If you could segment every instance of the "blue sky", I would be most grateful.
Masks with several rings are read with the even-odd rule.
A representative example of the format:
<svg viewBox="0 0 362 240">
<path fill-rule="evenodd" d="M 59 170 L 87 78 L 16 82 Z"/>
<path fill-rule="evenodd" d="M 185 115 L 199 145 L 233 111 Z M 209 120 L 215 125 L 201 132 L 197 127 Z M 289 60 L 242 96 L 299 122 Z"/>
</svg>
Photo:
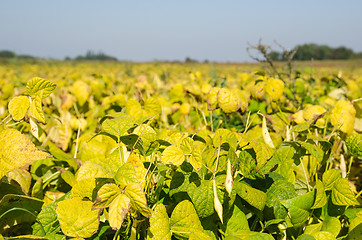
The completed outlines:
<svg viewBox="0 0 362 240">
<path fill-rule="evenodd" d="M 182 1 L 140 0 L 136 1 L 108 0 L 64 0 L 60 1 L 32 0 L 0 0 L 0 50 L 5 49 L 14 51 L 20 54 L 29 54 L 41 57 L 50 57 L 62 59 L 66 56 L 74 57 L 81 54 L 85 54 L 87 50 L 100 51 L 123 60 L 141 61 L 160 60 L 184 60 L 187 56 L 197 60 L 224 61 L 250 61 L 246 49 L 248 42 L 254 44 L 261 38 L 265 44 L 269 44 L 278 49 L 272 42 L 276 40 L 287 48 L 292 48 L 298 44 L 309 43 L 326 44 L 333 47 L 346 46 L 358 52 L 362 50 L 362 1 L 356 0 L 333 1 L 311 0 L 300 1 L 258 0 L 253 1 L 211 0 L 186 0 Z"/>
</svg>

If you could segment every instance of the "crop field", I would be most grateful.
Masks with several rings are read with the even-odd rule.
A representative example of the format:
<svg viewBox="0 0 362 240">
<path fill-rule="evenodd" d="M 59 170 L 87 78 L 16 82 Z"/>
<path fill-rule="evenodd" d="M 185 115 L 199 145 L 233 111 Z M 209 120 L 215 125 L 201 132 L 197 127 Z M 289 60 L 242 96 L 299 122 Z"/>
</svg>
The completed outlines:
<svg viewBox="0 0 362 240">
<path fill-rule="evenodd" d="M 362 63 L 357 61 L 333 62 L 300 62 L 288 67 L 281 64 L 271 67 L 263 63 L 236 64 L 186 63 L 152 63 L 57 61 L 17 62 L 1 62 L 0 74 L 0 239 L 100 239 L 147 239 L 161 240 L 182 239 L 203 240 L 280 239 L 315 240 L 330 239 L 362 239 Z"/>
</svg>

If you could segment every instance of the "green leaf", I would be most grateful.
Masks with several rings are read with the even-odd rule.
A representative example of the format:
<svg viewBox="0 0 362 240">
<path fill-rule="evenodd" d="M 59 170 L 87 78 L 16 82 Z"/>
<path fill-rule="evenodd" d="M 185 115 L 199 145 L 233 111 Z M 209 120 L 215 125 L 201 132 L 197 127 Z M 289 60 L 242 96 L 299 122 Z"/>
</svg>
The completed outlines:
<svg viewBox="0 0 362 240">
<path fill-rule="evenodd" d="M 147 205 L 147 202 L 145 194 L 142 189 L 139 183 L 129 183 L 126 188 L 125 191 L 126 196 L 131 200 L 132 207 L 146 217 L 150 217 L 150 211 Z"/>
<path fill-rule="evenodd" d="M 45 79 L 39 78 L 40 77 L 35 77 L 28 81 L 26 87 L 27 90 L 25 94 L 28 95 L 33 96 L 38 93 L 41 92 L 41 95 L 43 99 L 49 96 L 53 91 L 56 88 L 56 84 L 53 83 Z"/>
<path fill-rule="evenodd" d="M 360 240 L 362 233 L 362 223 L 361 223 L 356 226 L 350 231 L 349 232 L 348 236 L 348 240 Z"/>
<path fill-rule="evenodd" d="M 110 203 L 109 208 L 109 223 L 113 230 L 114 229 L 120 229 L 122 226 L 123 221 L 129 210 L 130 209 L 131 201 L 126 195 L 122 194 L 118 194 L 116 198 Z"/>
<path fill-rule="evenodd" d="M 317 240 L 311 235 L 307 234 L 303 234 L 301 235 L 296 239 L 299 240 Z"/>
<path fill-rule="evenodd" d="M 274 240 L 274 238 L 270 235 L 266 233 L 262 233 L 251 231 L 246 231 L 242 232 L 234 233 L 233 235 L 229 235 L 224 239 L 227 240 Z"/>
<path fill-rule="evenodd" d="M 123 188 L 129 184 L 132 183 L 138 183 L 136 170 L 132 163 L 128 162 L 124 164 L 118 169 L 118 170 L 115 176 L 114 177 L 115 182 L 122 188 Z"/>
<path fill-rule="evenodd" d="M 267 198 L 266 205 L 269 207 L 273 207 L 274 211 L 275 218 L 279 218 L 281 219 L 285 218 L 287 214 L 287 210 L 284 208 L 280 202 L 281 200 L 285 200 L 290 199 L 296 197 L 296 191 L 295 193 L 294 185 L 287 181 L 283 180 L 278 180 L 271 185 L 267 192 Z"/>
<path fill-rule="evenodd" d="M 102 130 L 112 135 L 119 137 L 125 135 L 130 128 L 134 126 L 134 124 L 135 120 L 133 116 L 127 114 L 123 114 L 113 119 L 106 119 L 102 124 Z"/>
<path fill-rule="evenodd" d="M 128 148 L 132 150 L 135 149 L 139 150 L 139 152 L 143 155 L 145 155 L 145 151 L 143 146 L 143 142 L 141 138 L 138 135 L 134 134 L 128 134 L 130 135 L 125 135 L 120 137 L 120 141 L 124 143 Z"/>
<path fill-rule="evenodd" d="M 322 181 L 318 180 L 317 179 L 316 186 L 316 197 L 313 207 L 312 205 L 312 209 L 320 208 L 326 205 L 327 203 L 327 197 L 325 191 L 324 185 Z"/>
<path fill-rule="evenodd" d="M 158 204 L 155 208 L 149 221 L 150 221 L 150 226 L 147 239 L 153 240 L 171 240 L 171 236 L 169 219 L 166 210 L 165 206 L 162 204 Z"/>
<path fill-rule="evenodd" d="M 155 140 L 156 140 L 157 136 L 157 135 L 154 129 L 148 125 L 146 124 L 141 124 L 134 129 L 133 134 L 139 135 L 141 139 L 144 147 L 144 149 L 148 150 L 152 145 Z"/>
<path fill-rule="evenodd" d="M 261 211 L 264 209 L 266 202 L 267 198 L 267 194 L 257 189 L 251 187 L 241 182 L 234 182 L 233 189 L 239 196 L 251 205 Z"/>
<path fill-rule="evenodd" d="M 345 142 L 346 145 L 349 153 L 356 157 L 362 158 L 362 134 L 353 134 L 349 136 L 348 136 Z M 10 107 L 10 104 L 9 105 Z M 10 112 L 10 109 L 9 110 Z"/>
<path fill-rule="evenodd" d="M 59 232 L 60 228 L 56 213 L 55 212 L 57 204 L 54 202 L 44 207 L 41 211 L 37 216 L 37 222 L 32 226 L 33 230 L 33 234 L 37 236 L 42 236 L 41 224 L 47 236 Z"/>
<path fill-rule="evenodd" d="M 166 147 L 161 156 L 161 162 L 163 162 L 165 164 L 172 164 L 178 166 L 182 164 L 184 162 L 185 158 L 184 154 L 181 148 L 175 145 L 171 145 L 171 146 Z"/>
<path fill-rule="evenodd" d="M 341 223 L 337 217 L 326 217 L 328 218 L 324 219 L 323 224 L 321 228 L 321 231 L 325 231 L 330 232 L 336 238 L 341 230 Z"/>
<path fill-rule="evenodd" d="M 27 223 L 34 223 L 36 217 L 35 215 L 39 213 L 44 202 L 39 199 L 21 195 L 7 194 L 1 199 L 0 204 L 0 216 L 2 215 L 0 223 L 0 234 L 3 234 L 6 229 L 13 228 L 15 225 L 15 228 L 20 227 L 16 230 L 21 231 L 21 226 Z"/>
<path fill-rule="evenodd" d="M 199 217 L 203 218 L 212 215 L 214 212 L 214 199 L 212 181 L 208 180 L 202 180 L 200 185 L 196 186 L 196 184 L 192 183 L 189 186 L 187 191 L 194 205 Z"/>
<path fill-rule="evenodd" d="M 25 96 L 18 96 L 16 97 L 15 97 L 9 102 L 8 107 L 9 112 L 12 116 L 15 121 L 19 121 L 24 118 L 25 114 L 29 108 L 30 106 L 30 102 L 29 97 Z"/>
<path fill-rule="evenodd" d="M 327 190 L 331 190 L 334 185 L 336 180 L 341 178 L 341 176 L 339 170 L 335 169 L 331 169 L 323 173 L 322 180 L 326 191 Z"/>
<path fill-rule="evenodd" d="M 226 236 L 230 235 L 234 235 L 239 233 L 241 232 L 242 233 L 246 231 L 250 231 L 248 222 L 246 216 L 242 210 L 236 205 L 238 204 L 234 204 L 232 210 L 232 214 L 228 221 L 227 220 L 226 231 Z"/>
<path fill-rule="evenodd" d="M 332 203 L 336 205 L 348 205 L 346 206 L 353 205 L 359 205 L 359 203 L 356 198 L 349 185 L 348 180 L 343 178 L 338 178 L 340 179 L 337 179 L 332 187 L 332 196 L 331 194 L 332 199 Z"/>
<path fill-rule="evenodd" d="M 121 189 L 116 185 L 112 183 L 108 183 L 104 185 L 98 190 L 98 191 L 96 200 L 93 205 L 93 208 L 103 208 L 108 207 L 119 194 L 121 194 Z"/>
<path fill-rule="evenodd" d="M 311 121 L 307 121 L 301 124 L 296 125 L 291 128 L 291 132 L 296 132 L 296 133 L 305 131 L 309 129 L 310 125 L 315 120 L 309 120 Z"/>
<path fill-rule="evenodd" d="M 98 210 L 92 210 L 92 202 L 88 201 L 83 201 L 80 197 L 76 197 L 71 199 L 67 199 L 59 202 L 57 206 L 56 211 L 61 228 L 62 232 L 67 236 L 72 237 L 86 238 L 90 237 L 97 231 L 99 223 L 98 214 Z"/>
<path fill-rule="evenodd" d="M 299 141 L 297 141 L 301 146 L 302 147 L 306 149 L 312 156 L 316 158 L 318 162 L 321 162 L 323 159 L 324 152 L 320 148 L 313 144 L 308 143 Z"/>
<path fill-rule="evenodd" d="M 29 235 L 20 235 L 22 236 L 11 237 L 7 237 L 6 240 L 17 240 L 15 239 L 24 240 L 46 240 L 50 238 L 37 236 Z M 1 238 L 1 240 L 5 239 L 3 238 Z M 59 239 L 55 239 L 53 240 L 57 240 Z M 1 234 L 0 237 L 2 237 Z"/>
<path fill-rule="evenodd" d="M 180 147 L 184 154 L 189 155 L 193 152 L 194 144 L 194 140 L 192 138 L 188 137 L 181 139 Z"/>
<path fill-rule="evenodd" d="M 274 153 L 274 149 L 270 147 L 263 142 L 261 142 L 251 141 L 250 144 L 254 150 L 256 154 L 256 158 L 257 162 L 256 171 L 260 170 L 267 162 L 272 157 Z"/>
<path fill-rule="evenodd" d="M 312 192 L 309 192 L 291 199 L 286 200 L 282 200 L 281 203 L 287 208 L 292 222 L 294 226 L 301 226 L 308 219 L 310 214 L 309 211 L 313 205 L 315 192 L 311 191 Z"/>
<path fill-rule="evenodd" d="M 203 232 L 192 232 L 190 235 L 189 240 L 201 240 L 199 239 L 206 240 L 212 240 L 212 238 L 210 236 Z"/>
<path fill-rule="evenodd" d="M 193 205 L 190 201 L 186 200 L 184 200 L 177 205 L 173 211 L 170 220 L 171 232 L 178 237 L 183 238 L 189 238 L 190 234 L 194 232 L 203 232 L 203 228 Z"/>
<path fill-rule="evenodd" d="M 38 150 L 35 146 L 26 136 L 22 134 L 18 131 L 14 129 L 7 129 L 0 131 L 0 179 L 9 172 L 13 170 L 23 166 L 27 164 L 31 164 L 35 160 L 51 157 L 48 153 Z"/>
<path fill-rule="evenodd" d="M 321 231 L 319 232 L 313 233 L 312 235 L 315 239 L 316 240 L 333 240 L 337 239 L 329 232 L 325 231 Z"/>
</svg>

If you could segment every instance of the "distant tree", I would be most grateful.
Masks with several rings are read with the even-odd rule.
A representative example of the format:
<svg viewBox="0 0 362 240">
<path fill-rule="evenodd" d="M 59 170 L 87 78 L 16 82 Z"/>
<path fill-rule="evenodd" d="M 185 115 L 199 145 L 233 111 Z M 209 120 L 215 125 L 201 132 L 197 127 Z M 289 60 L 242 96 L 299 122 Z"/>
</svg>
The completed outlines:
<svg viewBox="0 0 362 240">
<path fill-rule="evenodd" d="M 279 52 L 275 51 L 271 51 L 269 54 L 270 57 L 272 61 L 279 61 L 283 60 L 282 58 L 282 54 Z"/>
<path fill-rule="evenodd" d="M 78 56 L 74 59 L 77 60 L 90 60 L 107 61 L 118 61 L 118 59 L 114 57 L 110 56 L 107 55 L 101 52 L 97 53 L 97 54 L 92 51 L 88 50 L 85 56 Z"/>
<path fill-rule="evenodd" d="M 354 53 L 351 49 L 344 47 L 333 48 L 326 45 L 319 45 L 311 43 L 310 44 L 298 45 L 297 47 L 297 51 L 294 57 L 295 60 L 308 60 L 312 59 L 312 58 L 316 60 L 337 59 L 348 59 L 352 58 L 355 54 Z"/>
<path fill-rule="evenodd" d="M 0 58 L 15 58 L 16 56 L 16 54 L 14 52 L 6 50 L 2 50 L 4 51 L 0 51 Z"/>
<path fill-rule="evenodd" d="M 189 57 L 186 57 L 184 62 L 187 63 L 197 63 L 198 61 Z"/>
</svg>

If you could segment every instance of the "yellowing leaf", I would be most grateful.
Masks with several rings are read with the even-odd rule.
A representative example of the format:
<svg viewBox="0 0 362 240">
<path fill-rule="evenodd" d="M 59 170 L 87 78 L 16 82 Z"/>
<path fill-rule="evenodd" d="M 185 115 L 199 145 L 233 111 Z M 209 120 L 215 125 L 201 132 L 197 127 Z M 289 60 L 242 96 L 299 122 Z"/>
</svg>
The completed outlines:
<svg viewBox="0 0 362 240">
<path fill-rule="evenodd" d="M 16 181 L 21 187 L 24 193 L 28 194 L 31 184 L 32 178 L 31 174 L 26 170 L 21 168 L 18 168 L 8 173 L 7 176 L 9 181 L 12 180 Z"/>
<path fill-rule="evenodd" d="M 202 163 L 202 158 L 201 154 L 198 150 L 194 150 L 192 154 L 189 158 L 189 161 L 190 163 L 196 171 L 197 171 L 201 170 L 203 162 Z"/>
<path fill-rule="evenodd" d="M 127 130 L 129 130 L 134 124 L 135 119 L 134 118 L 133 116 L 127 114 L 123 114 L 113 119 L 106 119 L 102 124 L 102 130 L 108 133 L 118 137 L 122 136 L 126 134 L 127 134 Z"/>
<path fill-rule="evenodd" d="M 143 163 L 137 154 L 133 153 L 128 157 L 127 162 L 127 163 L 131 163 L 133 166 L 136 172 L 137 179 L 138 183 L 140 183 L 143 189 L 144 185 L 144 181 L 143 181 L 146 174 L 147 170 L 144 166 Z"/>
<path fill-rule="evenodd" d="M 135 168 L 132 163 L 128 162 L 128 163 L 123 164 L 118 170 L 114 178 L 115 182 L 122 188 L 126 187 L 128 184 L 133 183 L 138 183 L 137 174 Z"/>
<path fill-rule="evenodd" d="M 110 183 L 108 183 L 104 185 L 98 190 L 96 201 L 93 205 L 93 208 L 101 208 L 108 207 L 116 197 L 120 194 L 121 194 L 121 190 L 116 184 Z"/>
<path fill-rule="evenodd" d="M 265 89 L 264 91 L 265 86 L 265 82 L 259 82 L 251 88 L 251 93 L 253 97 L 253 98 L 261 100 L 261 98 L 262 100 L 265 94 Z"/>
<path fill-rule="evenodd" d="M 156 98 L 150 97 L 151 98 L 147 98 L 144 104 L 144 108 L 145 112 L 143 116 L 142 117 L 152 116 L 159 115 L 161 112 L 161 106 Z"/>
<path fill-rule="evenodd" d="M 182 239 L 187 238 L 185 239 L 189 238 L 190 234 L 194 232 L 202 232 L 203 228 L 200 221 L 195 209 L 193 205 L 190 201 L 186 200 L 184 200 L 177 205 L 173 211 L 170 220 L 170 224 L 172 233 L 182 238 Z"/>
<path fill-rule="evenodd" d="M 307 121 L 313 120 L 314 121 L 321 117 L 322 116 L 326 113 L 326 109 L 319 105 L 311 105 L 307 107 L 303 110 L 303 118 Z"/>
<path fill-rule="evenodd" d="M 42 151 L 38 150 L 35 146 L 26 136 L 22 134 L 18 131 L 14 129 L 7 129 L 0 131 L 0 179 L 6 174 L 11 171 L 27 164 L 29 164 L 36 160 L 51 157 L 51 155 Z"/>
<path fill-rule="evenodd" d="M 81 106 L 85 104 L 85 103 L 88 99 L 90 94 L 90 87 L 84 82 L 80 80 L 78 80 L 74 82 L 72 86 L 72 91 L 78 102 Z"/>
<path fill-rule="evenodd" d="M 139 136 L 142 140 L 145 149 L 149 148 L 152 143 L 152 142 L 156 140 L 157 135 L 154 129 L 153 128 L 146 124 L 141 124 L 134 129 L 133 133 Z"/>
<path fill-rule="evenodd" d="M 55 84 L 45 79 L 39 78 L 40 77 L 35 77 L 28 81 L 27 83 L 26 90 L 27 88 L 26 95 L 30 95 L 32 96 L 40 92 L 41 92 L 40 96 L 42 96 L 42 100 L 43 99 L 49 96 L 55 88 L 56 86 Z"/>
<path fill-rule="evenodd" d="M 56 211 L 61 228 L 62 232 L 67 236 L 72 237 L 81 237 L 86 238 L 90 237 L 97 231 L 99 222 L 98 217 L 98 210 L 92 210 L 92 201 L 84 201 L 79 197 L 75 197 L 75 198 L 63 200 L 64 201 L 59 202 Z"/>
<path fill-rule="evenodd" d="M 41 93 L 39 93 L 35 95 L 35 96 L 32 100 L 31 105 L 30 103 L 29 115 L 32 117 L 45 124 L 45 117 L 42 108 L 42 102 L 41 104 L 42 97 Z"/>
<path fill-rule="evenodd" d="M 353 156 L 361 158 L 362 156 L 362 134 L 353 134 L 348 137 L 345 142 L 348 150 L 350 154 L 354 155 Z"/>
<path fill-rule="evenodd" d="M 182 164 L 184 162 L 185 158 L 183 151 L 179 147 L 175 145 L 170 145 L 172 146 L 168 146 L 163 152 L 161 156 L 161 162 L 165 163 L 166 164 L 172 164 L 178 166 Z"/>
<path fill-rule="evenodd" d="M 150 226 L 147 239 L 152 240 L 171 240 L 171 234 L 170 229 L 169 220 L 165 206 L 161 203 L 162 204 L 158 204 L 152 213 L 152 215 L 150 219 Z"/>
<path fill-rule="evenodd" d="M 132 207 L 137 211 L 138 211 L 143 215 L 147 217 L 150 217 L 150 211 L 147 205 L 147 202 L 145 194 L 142 189 L 139 183 L 131 183 L 129 184 L 128 184 L 125 190 L 125 193 L 127 197 L 131 200 Z"/>
<path fill-rule="evenodd" d="M 349 186 L 348 180 L 343 178 L 338 178 L 340 179 L 337 179 L 332 187 L 332 203 L 336 205 L 348 205 L 346 206 L 353 205 L 358 205 L 359 203 L 356 199 L 352 191 Z"/>
<path fill-rule="evenodd" d="M 187 155 L 191 154 L 193 150 L 194 140 L 192 138 L 188 137 L 181 139 L 180 148 L 182 149 L 183 153 Z"/>
<path fill-rule="evenodd" d="M 241 104 L 241 99 L 239 95 L 234 91 L 230 90 L 226 88 L 221 88 L 218 93 L 217 98 L 218 103 L 219 107 L 224 111 L 222 112 L 229 113 L 235 112 L 240 108 Z"/>
<path fill-rule="evenodd" d="M 327 202 L 327 197 L 325 191 L 324 185 L 322 181 L 318 180 L 317 179 L 316 186 L 316 194 L 315 201 L 312 207 L 312 209 L 319 208 L 323 207 Z"/>
<path fill-rule="evenodd" d="M 9 112 L 12 116 L 15 121 L 19 121 L 24 118 L 25 114 L 30 106 L 30 102 L 29 97 L 25 96 L 17 96 L 19 97 L 15 97 L 9 102 L 8 106 Z"/>
<path fill-rule="evenodd" d="M 131 202 L 129 198 L 125 195 L 123 194 L 119 194 L 111 203 L 109 207 L 109 223 L 112 229 L 120 229 L 122 225 L 124 219 L 130 208 Z"/>
<path fill-rule="evenodd" d="M 207 98 L 207 102 L 208 110 L 215 110 L 217 108 L 218 98 L 217 99 L 218 92 L 220 88 L 218 87 L 213 87 L 209 92 Z"/>
<path fill-rule="evenodd" d="M 264 88 L 266 93 L 267 93 L 272 100 L 273 101 L 278 101 L 282 95 L 284 90 L 284 83 L 283 81 L 279 79 L 269 78 L 267 82 L 266 83 L 265 88 Z"/>
<path fill-rule="evenodd" d="M 334 126 L 341 131 L 347 134 L 351 134 L 353 132 L 355 119 L 356 111 L 352 103 L 349 101 L 341 99 L 336 104 L 331 113 L 331 122 L 333 126 Z"/>
<path fill-rule="evenodd" d="M 98 164 L 93 162 L 87 161 L 83 163 L 83 164 L 78 170 L 76 174 L 76 180 L 79 181 L 86 179 L 93 178 L 112 178 L 113 176 L 114 175 L 108 172 L 108 171 Z"/>
<path fill-rule="evenodd" d="M 80 181 L 76 181 L 72 188 L 71 193 L 73 197 L 89 198 L 89 199 L 93 200 L 95 197 L 94 190 L 96 187 L 96 179 L 94 178 L 90 178 L 92 179 L 85 179 Z"/>
</svg>

